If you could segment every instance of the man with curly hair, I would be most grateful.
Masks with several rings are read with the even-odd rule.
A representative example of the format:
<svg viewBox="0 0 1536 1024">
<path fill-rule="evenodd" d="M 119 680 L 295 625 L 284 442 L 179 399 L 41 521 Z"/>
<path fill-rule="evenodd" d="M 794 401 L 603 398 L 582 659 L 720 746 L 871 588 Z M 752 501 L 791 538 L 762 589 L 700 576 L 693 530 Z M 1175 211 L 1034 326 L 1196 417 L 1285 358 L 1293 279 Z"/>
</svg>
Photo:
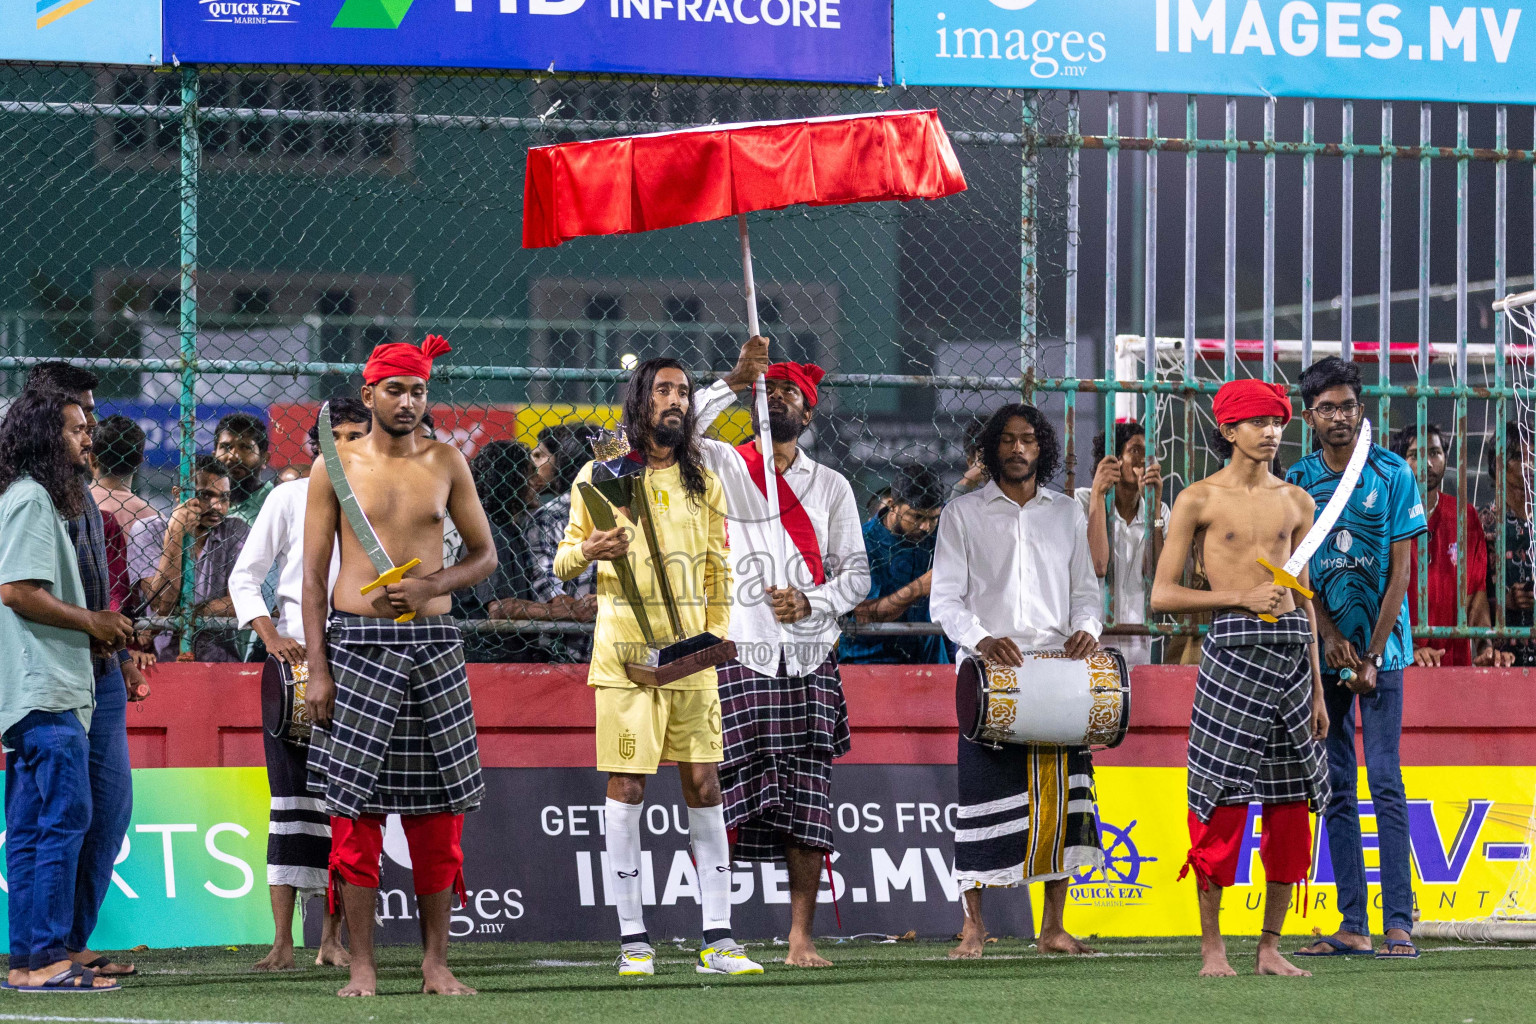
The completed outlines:
<svg viewBox="0 0 1536 1024">
<path fill-rule="evenodd" d="M 982 487 L 949 502 L 940 519 L 931 586 L 930 615 L 961 648 L 961 661 L 976 656 L 995 666 L 1019 667 L 1026 648 L 1060 649 L 1070 658 L 1087 658 L 1097 650 L 1100 599 L 1083 508 L 1072 496 L 1043 488 L 1060 464 L 1060 446 L 1052 423 L 1033 406 L 1011 403 L 993 413 L 976 440 L 990 480 Z M 1103 865 L 1091 755 L 1086 747 L 1011 745 L 995 748 L 960 738 L 957 758 L 959 803 L 954 870 L 964 894 L 965 920 L 960 943 L 950 954 L 951 959 L 981 957 L 986 936 L 981 913 L 981 889 L 1044 882 L 1044 909 L 1037 947 L 1041 952 L 1084 954 L 1094 952 L 1064 929 L 1063 914 L 1071 874 Z"/>
<path fill-rule="evenodd" d="M 0 427 L 0 657 L 9 670 L 0 674 L 0 731 L 5 747 L 6 878 L 9 895 L 10 987 L 48 991 L 119 987 L 71 958 L 76 912 L 79 862 L 93 822 L 92 718 L 97 702 L 92 653 L 114 658 L 134 633 L 131 620 L 107 609 L 91 610 L 66 522 L 84 514 L 89 498 L 84 478 L 90 449 L 90 422 L 78 398 L 55 391 L 29 390 L 16 399 Z"/>
</svg>

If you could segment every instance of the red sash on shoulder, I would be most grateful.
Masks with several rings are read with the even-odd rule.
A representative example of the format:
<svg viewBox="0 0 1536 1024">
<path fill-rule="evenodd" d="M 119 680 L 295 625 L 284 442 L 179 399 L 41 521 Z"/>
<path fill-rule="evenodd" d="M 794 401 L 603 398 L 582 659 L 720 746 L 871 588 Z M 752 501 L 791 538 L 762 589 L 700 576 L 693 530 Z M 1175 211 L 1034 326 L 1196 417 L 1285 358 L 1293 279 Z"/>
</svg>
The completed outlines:
<svg viewBox="0 0 1536 1024">
<path fill-rule="evenodd" d="M 800 553 L 815 585 L 825 584 L 825 574 L 822 556 L 814 528 L 804 507 L 782 475 L 776 475 L 779 499 L 779 508 L 781 524 Z M 754 440 L 735 447 L 745 462 L 750 476 L 759 491 L 766 497 L 766 478 L 763 458 Z"/>
</svg>

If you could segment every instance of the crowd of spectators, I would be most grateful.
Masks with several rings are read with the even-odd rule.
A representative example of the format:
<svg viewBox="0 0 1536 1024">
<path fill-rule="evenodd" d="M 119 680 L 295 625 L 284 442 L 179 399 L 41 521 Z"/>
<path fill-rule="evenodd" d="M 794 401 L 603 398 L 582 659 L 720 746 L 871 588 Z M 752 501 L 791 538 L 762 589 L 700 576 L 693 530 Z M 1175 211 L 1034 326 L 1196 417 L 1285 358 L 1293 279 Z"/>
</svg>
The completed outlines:
<svg viewBox="0 0 1536 1024">
<path fill-rule="evenodd" d="M 284 637 L 283 622 L 299 614 L 275 599 L 281 574 L 299 572 L 298 559 L 284 559 L 280 541 L 308 483 L 309 459 L 272 472 L 268 426 L 253 414 L 234 411 L 217 422 L 212 451 L 196 458 L 192 491 L 172 508 L 159 507 L 134 489 L 145 460 L 146 432 L 129 417 L 108 415 L 94 427 L 92 495 L 102 511 L 111 610 L 162 621 L 161 627 L 140 637 L 140 647 L 175 659 L 182 641 L 173 627 L 188 600 L 198 617 L 239 621 L 240 629 L 196 627 L 189 657 L 209 661 L 257 660 Z M 563 582 L 553 572 L 554 555 L 569 518 L 572 482 L 590 456 L 596 425 L 570 421 L 542 428 L 532 448 L 509 438 L 482 444 L 470 464 L 492 531 L 500 566 L 488 580 L 455 598 L 454 615 L 494 624 L 468 636 L 470 661 L 585 662 L 590 656 L 590 633 L 556 623 L 591 623 L 596 615 L 595 570 Z M 1504 479 L 1506 506 L 1441 500 L 1452 438 L 1440 426 L 1427 426 L 1425 507 L 1430 626 L 1493 625 L 1501 608 L 1506 625 L 1529 628 L 1534 618 L 1529 498 L 1530 448 L 1510 422 L 1502 466 L 1493 443 L 1486 444 L 1488 480 Z M 1145 583 L 1159 555 L 1168 509 L 1160 500 L 1153 527 L 1146 525 L 1149 491 L 1161 492 L 1161 476 L 1140 424 L 1116 424 L 1112 455 L 1097 458 L 1090 486 L 1075 489 L 1088 519 L 1089 542 L 1116 626 L 1108 639 L 1133 663 L 1198 660 L 1200 645 L 1175 641 L 1166 653 L 1134 628 L 1144 623 Z M 975 455 L 974 426 L 966 432 L 966 464 L 952 485 L 929 467 L 900 465 L 874 487 L 863 532 L 872 578 L 870 592 L 849 617 L 855 623 L 927 623 L 935 528 L 947 500 L 987 484 L 986 472 Z M 839 658 L 847 663 L 944 664 L 954 659 L 953 647 L 939 634 L 901 636 L 853 631 L 840 642 Z M 1525 640 L 1466 641 L 1446 638 L 1418 640 L 1414 659 L 1419 665 L 1536 665 L 1536 642 Z M 370 423 L 367 411 L 355 398 L 332 399 L 332 420 L 360 435 Z M 231 573 L 247 546 L 265 575 L 232 594 Z M 1411 427 L 1393 434 L 1392 450 L 1416 465 L 1418 431 Z M 450 519 L 444 523 L 445 564 L 456 560 L 462 542 Z M 1494 558 L 1498 530 L 1504 530 L 1505 583 L 1501 593 Z M 1418 624 L 1418 549 L 1408 601 Z M 493 625 L 514 620 L 552 624 L 538 631 Z M 183 586 L 184 551 L 191 547 L 192 587 Z M 319 452 L 315 425 L 305 447 L 311 459 Z M 421 429 L 431 438 L 436 426 L 428 416 Z M 1100 434 L 1092 450 L 1104 452 L 1105 436 Z M 270 522 L 258 522 L 270 502 Z"/>
</svg>

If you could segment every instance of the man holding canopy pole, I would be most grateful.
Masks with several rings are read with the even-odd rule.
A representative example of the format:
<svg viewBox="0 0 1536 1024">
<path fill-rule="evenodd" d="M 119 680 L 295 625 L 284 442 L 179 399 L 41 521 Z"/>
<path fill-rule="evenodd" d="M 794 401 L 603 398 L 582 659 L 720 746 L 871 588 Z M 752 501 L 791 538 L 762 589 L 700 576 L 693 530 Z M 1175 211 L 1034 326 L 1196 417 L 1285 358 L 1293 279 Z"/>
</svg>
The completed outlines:
<svg viewBox="0 0 1536 1024">
<path fill-rule="evenodd" d="M 787 862 L 791 900 L 791 927 L 786 965 L 801 967 L 831 966 L 817 951 L 812 932 L 823 863 L 829 870 L 834 836 L 830 790 L 832 761 L 848 752 L 851 736 L 835 651 L 840 634 L 838 620 L 868 595 L 870 576 L 857 504 L 848 479 L 798 450 L 798 439 L 812 421 L 823 371 L 816 365 L 784 362 L 768 365 L 768 339 L 754 335 L 744 346 L 732 372 L 699 395 L 699 435 L 735 400 L 734 392 L 752 391 L 756 438 L 737 447 L 715 440 L 701 440 L 705 462 L 721 480 L 729 506 L 730 554 L 736 594 L 729 633 L 738 657 L 722 666 L 719 680 L 725 743 L 721 779 L 735 860 Z"/>
</svg>

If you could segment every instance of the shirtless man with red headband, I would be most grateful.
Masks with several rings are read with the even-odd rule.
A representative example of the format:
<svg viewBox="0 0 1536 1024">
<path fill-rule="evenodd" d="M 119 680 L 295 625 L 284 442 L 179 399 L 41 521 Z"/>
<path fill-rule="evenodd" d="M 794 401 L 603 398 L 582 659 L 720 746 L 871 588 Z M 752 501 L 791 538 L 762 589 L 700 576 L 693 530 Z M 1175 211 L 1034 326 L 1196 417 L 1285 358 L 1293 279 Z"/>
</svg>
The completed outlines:
<svg viewBox="0 0 1536 1024">
<path fill-rule="evenodd" d="M 394 566 L 421 560 L 401 581 L 361 594 L 380 574 L 341 509 L 324 457 L 314 464 L 306 509 L 302 609 L 309 667 L 307 704 L 314 728 L 309 770 L 333 820 L 330 865 L 332 907 L 339 889 L 352 938 L 351 979 L 340 996 L 372 996 L 377 990 L 373 932 L 385 816 L 399 813 L 410 851 L 424 949 L 422 991 L 430 994 L 473 995 L 449 970 L 446 958 L 453 895 L 466 899 L 461 841 L 464 813 L 479 806 L 484 790 L 460 631 L 449 616 L 452 593 L 486 579 L 497 565 L 490 528 L 463 456 L 455 447 L 424 439 L 418 429 L 425 410 L 432 358 L 450 351 L 446 340 L 430 335 L 422 347 L 394 342 L 376 347 L 364 369 L 363 403 L 372 413 L 372 431 L 338 452 L 346 479 Z M 450 515 L 462 535 L 465 553 L 453 567 L 443 567 L 443 521 Z M 341 556 L 334 592 L 326 594 L 331 554 L 339 536 Z"/>
<path fill-rule="evenodd" d="M 1309 810 L 1320 811 L 1329 795 L 1322 741 L 1328 729 L 1316 638 L 1316 621 L 1310 601 L 1275 583 L 1257 559 L 1283 566 L 1313 525 L 1315 504 L 1305 491 L 1272 475 L 1269 469 L 1293 410 L 1284 386 L 1245 378 L 1223 384 L 1212 403 L 1217 425 L 1210 444 L 1229 464 L 1206 479 L 1189 485 L 1176 500 L 1151 597 L 1152 610 L 1168 613 L 1213 612 L 1196 688 L 1188 745 L 1189 854 L 1183 873 L 1195 871 L 1202 932 L 1202 976 L 1232 976 L 1219 924 L 1222 890 L 1235 884 L 1252 802 L 1262 803 L 1261 858 L 1268 884 L 1255 973 L 1306 977 L 1277 948 L 1293 885 L 1307 880 L 1311 861 Z M 1202 544 L 1210 590 L 1193 590 L 1181 581 L 1193 545 Z"/>
</svg>

